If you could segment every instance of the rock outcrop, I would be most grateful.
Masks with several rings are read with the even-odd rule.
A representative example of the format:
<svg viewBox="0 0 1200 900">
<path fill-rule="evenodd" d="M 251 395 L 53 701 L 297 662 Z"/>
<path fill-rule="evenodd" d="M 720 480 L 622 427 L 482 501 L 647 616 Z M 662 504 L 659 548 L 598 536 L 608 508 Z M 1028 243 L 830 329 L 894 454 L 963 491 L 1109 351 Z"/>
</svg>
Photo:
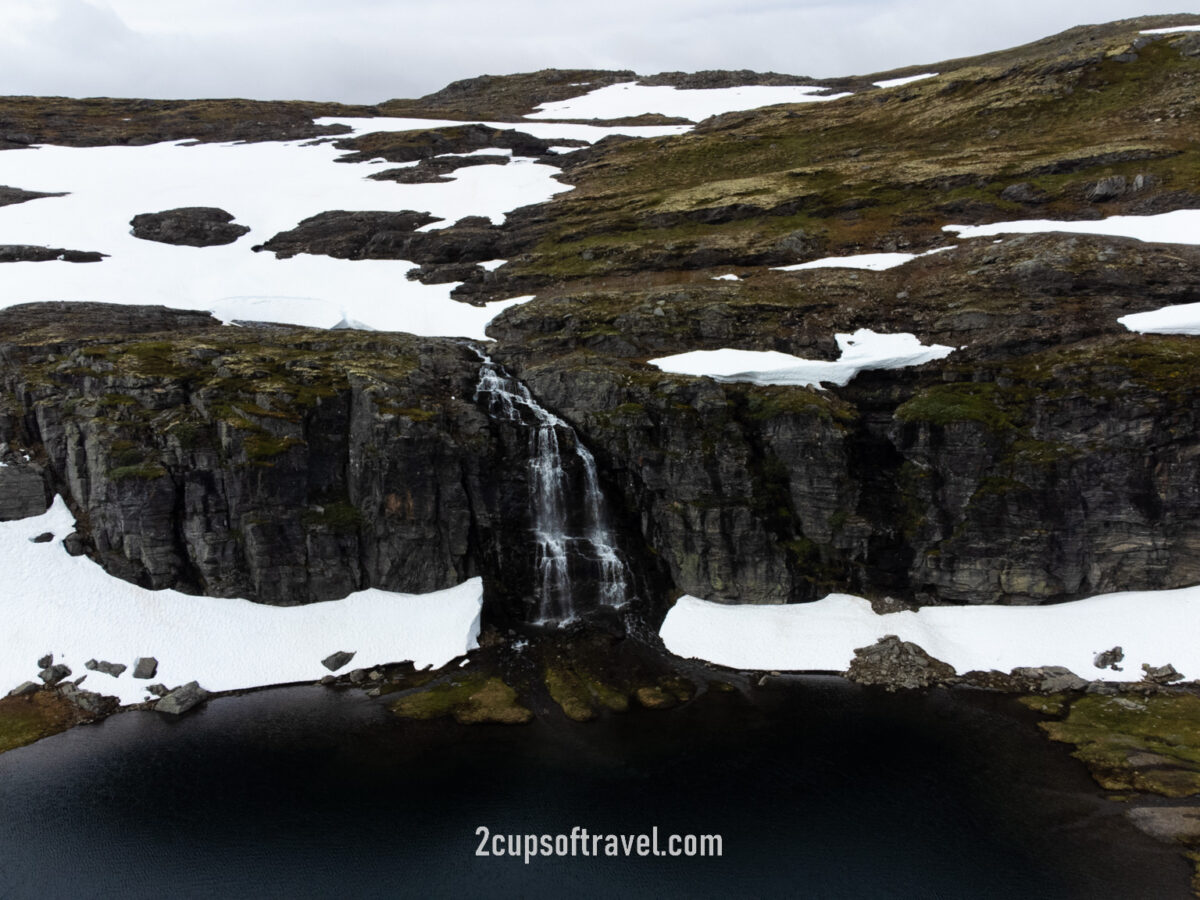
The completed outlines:
<svg viewBox="0 0 1200 900">
<path fill-rule="evenodd" d="M 233 224 L 234 215 L 224 210 L 212 207 L 185 207 L 134 216 L 130 223 L 133 236 L 146 240 L 182 246 L 203 247 L 226 245 L 232 243 L 251 230 L 248 226 Z"/>
<path fill-rule="evenodd" d="M 886 686 L 887 690 L 927 688 L 953 679 L 956 673 L 954 667 L 932 657 L 915 643 L 903 641 L 894 635 L 886 635 L 868 647 L 857 648 L 846 675 L 849 680 L 862 684 Z"/>
</svg>

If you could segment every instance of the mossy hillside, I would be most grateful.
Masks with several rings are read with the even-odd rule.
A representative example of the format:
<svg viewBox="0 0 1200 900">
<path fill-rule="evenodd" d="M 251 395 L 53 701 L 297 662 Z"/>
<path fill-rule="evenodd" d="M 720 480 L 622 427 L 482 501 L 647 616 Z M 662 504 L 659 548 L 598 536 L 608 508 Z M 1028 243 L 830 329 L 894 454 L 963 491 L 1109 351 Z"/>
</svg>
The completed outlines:
<svg viewBox="0 0 1200 900">
<path fill-rule="evenodd" d="M 890 91 L 863 93 L 832 102 L 733 114 L 714 120 L 690 135 L 623 144 L 569 172 L 576 189 L 550 203 L 551 225 L 532 257 L 510 266 L 516 271 L 562 277 L 594 276 L 652 265 L 661 269 L 671 257 L 697 266 L 736 259 L 794 261 L 819 254 L 928 245 L 939 239 L 941 224 L 1024 217 L 1079 218 L 1151 206 L 1156 202 L 1194 204 L 1195 178 L 1199 163 L 1194 107 L 1200 64 L 1175 35 L 1152 40 L 1128 63 L 1113 60 L 1137 35 L 1135 29 L 1106 39 L 1105 50 L 1075 57 L 1068 53 L 1013 65 L 976 65 Z M 1144 176 L 1145 190 L 1104 205 L 1086 201 L 1087 186 L 1109 175 Z M 1024 182 L 1043 200 L 1034 207 L 1001 196 L 1005 187 Z"/>
<path fill-rule="evenodd" d="M 347 129 L 334 126 L 316 127 L 311 120 L 323 116 L 370 116 L 379 114 L 374 107 L 300 101 L 261 101 L 234 99 L 190 100 L 161 100 L 8 96 L 0 98 L 0 129 L 8 138 L 0 141 L 0 148 L 45 143 L 72 146 L 137 145 L 171 140 L 224 141 L 286 140 L 342 133 Z"/>
</svg>

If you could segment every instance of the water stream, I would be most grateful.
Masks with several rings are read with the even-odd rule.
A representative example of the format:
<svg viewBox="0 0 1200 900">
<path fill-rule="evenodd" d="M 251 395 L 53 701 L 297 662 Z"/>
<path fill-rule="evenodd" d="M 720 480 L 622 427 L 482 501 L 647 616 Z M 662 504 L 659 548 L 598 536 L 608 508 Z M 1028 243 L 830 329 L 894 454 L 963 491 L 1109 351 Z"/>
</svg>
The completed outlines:
<svg viewBox="0 0 1200 900">
<path fill-rule="evenodd" d="M 598 604 L 619 607 L 629 597 L 628 569 L 618 551 L 608 521 L 607 510 L 599 482 L 595 459 L 569 424 L 537 403 L 526 386 L 477 349 L 483 363 L 474 399 L 486 402 L 489 415 L 499 420 L 518 423 L 529 430 L 529 482 L 530 506 L 535 544 L 538 599 L 537 624 L 560 624 L 578 617 L 582 610 L 577 604 L 580 594 L 594 592 Z M 573 509 L 566 455 L 574 455 L 582 472 L 582 518 L 572 515 Z"/>
</svg>

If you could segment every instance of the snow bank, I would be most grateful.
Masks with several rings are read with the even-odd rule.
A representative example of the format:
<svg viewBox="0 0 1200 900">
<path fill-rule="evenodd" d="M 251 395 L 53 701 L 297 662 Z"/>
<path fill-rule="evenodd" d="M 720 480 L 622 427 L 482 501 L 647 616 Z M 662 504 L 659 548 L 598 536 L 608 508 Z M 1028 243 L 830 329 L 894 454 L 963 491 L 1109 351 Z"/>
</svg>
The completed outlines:
<svg viewBox="0 0 1200 900">
<path fill-rule="evenodd" d="M 450 299 L 451 285 L 423 285 L 403 277 L 412 262 L 385 260 L 350 261 L 303 254 L 284 261 L 249 248 L 325 210 L 424 210 L 443 218 L 445 226 L 466 215 L 484 215 L 501 222 L 509 209 L 545 200 L 567 188 L 552 177 L 558 170 L 528 161 L 458 170 L 452 183 L 402 185 L 365 179 L 371 169 L 332 161 L 341 153 L 327 144 L 310 146 L 294 142 L 262 144 L 77 148 L 51 146 L 0 155 L 0 183 L 69 191 L 69 196 L 0 207 L 0 243 L 27 243 L 104 252 L 111 257 L 95 264 L 13 262 L 0 269 L 0 305 L 61 299 L 148 304 L 211 310 L 224 319 L 261 319 L 324 328 L 350 318 L 376 329 L 483 339 L 484 325 L 513 301 L 478 308 Z M 219 206 L 253 231 L 231 245 L 204 248 L 180 247 L 137 239 L 129 233 L 129 221 L 135 214 L 186 206 Z"/>
<path fill-rule="evenodd" d="M 900 86 L 921 80 L 937 76 L 940 73 L 932 72 L 874 82 L 875 86 L 883 89 Z"/>
<path fill-rule="evenodd" d="M 1200 334 L 1200 302 L 1166 307 L 1156 310 L 1132 314 L 1118 318 L 1118 322 L 1133 332 L 1165 334 Z"/>
<path fill-rule="evenodd" d="M 1115 593 L 1053 606 L 997 606 L 933 607 L 884 615 L 874 614 L 867 599 L 836 593 L 816 602 L 781 606 L 724 605 L 685 596 L 669 611 L 659 633 L 668 649 L 679 656 L 699 658 L 734 668 L 792 670 L 847 670 L 855 648 L 867 646 L 889 633 L 913 642 L 962 673 L 973 669 L 1009 671 L 1018 666 L 1061 665 L 1086 678 L 1101 680 L 1138 680 L 1143 662 L 1155 666 L 1171 663 L 1188 678 L 1200 678 L 1200 586 L 1181 590 Z M 1125 650 L 1122 673 L 1094 667 L 1093 655 L 1119 645 Z"/>
<path fill-rule="evenodd" d="M 141 702 L 149 682 L 131 679 L 132 663 L 137 656 L 155 656 L 160 662 L 155 681 L 173 686 L 197 679 L 204 688 L 217 691 L 317 679 L 329 673 L 319 661 L 337 650 L 356 651 L 352 668 L 410 659 L 418 666 L 439 666 L 477 646 L 483 582 L 478 577 L 451 589 L 423 595 L 401 594 L 372 589 L 354 593 L 342 600 L 295 607 L 271 607 L 242 600 L 189 596 L 170 590 L 150 591 L 111 577 L 85 557 L 70 557 L 59 541 L 74 529 L 73 518 L 59 497 L 43 516 L 0 524 L 0 568 L 6 583 L 0 595 L 0 619 L 4 624 L 4 653 L 0 655 L 0 695 L 25 680 L 36 680 L 36 659 L 49 652 L 72 669 L 72 679 L 87 673 L 85 688 L 120 697 L 123 703 Z M 83 663 L 92 658 L 131 666 L 119 679 L 86 670 Z M 28 538 L 51 531 L 56 540 L 35 545 Z"/>
<path fill-rule="evenodd" d="M 824 88 L 817 86 L 747 86 L 713 89 L 680 89 L 670 86 L 648 86 L 630 82 L 606 86 L 579 97 L 543 104 L 525 119 L 611 119 L 654 113 L 697 121 L 726 112 L 751 109 L 778 104 L 826 101 L 849 95 L 839 94 L 817 96 Z"/>
<path fill-rule="evenodd" d="M 1200 25 L 1186 25 L 1182 26 L 1177 26 L 1154 29 L 1143 30 L 1138 33 L 1142 34 L 1162 34 L 1182 32 L 1200 31 Z"/>
<path fill-rule="evenodd" d="M 819 386 L 821 381 L 844 385 L 862 370 L 896 368 L 920 364 L 947 356 L 954 348 L 943 345 L 924 346 L 912 333 L 880 334 L 868 329 L 860 329 L 852 334 L 834 335 L 842 354 L 837 361 L 810 360 L 776 351 L 753 351 L 730 349 L 691 352 L 650 360 L 650 364 L 670 373 L 711 377 L 719 381 L 798 386 Z"/>
<path fill-rule="evenodd" d="M 1126 237 L 1152 242 L 1200 244 L 1200 210 L 1176 210 L 1167 213 L 1145 216 L 1113 216 L 1105 219 L 1084 221 L 1023 220 L 974 226 L 952 225 L 944 226 L 943 231 L 956 233 L 961 239 L 1004 234 L 1060 232 L 1093 234 Z"/>
<path fill-rule="evenodd" d="M 188 145 L 184 142 L 134 147 L 79 148 L 48 146 L 0 154 L 0 183 L 69 194 L 0 208 L 0 243 L 29 244 L 104 252 L 110 257 L 99 263 L 25 262 L 0 266 L 0 307 L 29 301 L 84 300 L 210 310 L 224 320 L 266 320 L 321 328 L 352 320 L 374 329 L 485 340 L 484 326 L 502 310 L 528 297 L 475 307 L 450 299 L 454 285 L 423 285 L 403 277 L 416 264 L 401 260 L 342 260 L 302 254 L 284 261 L 249 249 L 306 218 L 328 210 L 419 210 L 443 218 L 428 229 L 443 228 L 466 216 L 485 216 L 499 223 L 512 209 L 546 200 L 571 188 L 553 178 L 559 170 L 519 157 L 507 165 L 457 169 L 450 182 L 408 185 L 367 179 L 375 167 L 335 162 L 345 153 L 326 141 Z M 181 247 L 140 240 L 128 233 L 133 215 L 186 206 L 214 206 L 226 209 L 252 231 L 231 245 L 204 248 Z M 617 132 L 643 137 L 681 133 L 687 126 L 618 129 L 537 123 L 521 129 L 544 137 L 595 140 Z M 423 129 L 463 123 L 448 120 L 331 118 L 320 121 L 348 123 L 356 132 Z"/>
</svg>

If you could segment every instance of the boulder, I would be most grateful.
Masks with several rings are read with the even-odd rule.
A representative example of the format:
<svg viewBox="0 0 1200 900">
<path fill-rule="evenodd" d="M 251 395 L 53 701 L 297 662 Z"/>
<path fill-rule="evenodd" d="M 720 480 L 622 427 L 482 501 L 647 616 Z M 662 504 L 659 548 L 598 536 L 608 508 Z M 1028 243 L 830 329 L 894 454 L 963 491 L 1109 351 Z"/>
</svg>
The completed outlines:
<svg viewBox="0 0 1200 900">
<path fill-rule="evenodd" d="M 120 676 L 127 668 L 125 664 L 113 663 L 91 659 L 85 662 L 85 668 L 94 671 L 98 671 L 116 678 Z"/>
<path fill-rule="evenodd" d="M 1125 658 L 1122 646 L 1116 646 L 1108 650 L 1104 651 L 1095 655 L 1093 663 L 1096 668 L 1103 669 L 1110 669 L 1114 671 L 1122 671 L 1121 667 L 1116 664 L 1120 662 Z"/>
<path fill-rule="evenodd" d="M 39 677 L 46 685 L 51 686 L 56 685 L 67 678 L 71 675 L 71 669 L 65 665 L 59 664 L 49 666 L 43 669 L 39 673 Z"/>
<path fill-rule="evenodd" d="M 152 657 L 140 657 L 135 660 L 132 677 L 139 679 L 153 679 L 157 673 L 158 662 L 156 658 Z"/>
<path fill-rule="evenodd" d="M 105 716 L 115 711 L 120 704 L 119 699 L 115 697 L 103 695 L 99 693 L 80 689 L 74 685 L 67 685 L 62 690 L 62 695 L 79 708 L 91 716 Z"/>
<path fill-rule="evenodd" d="M 1174 666 L 1169 663 L 1163 666 L 1153 667 L 1147 664 L 1142 664 L 1143 676 L 1143 680 L 1156 684 L 1163 685 L 1182 680 L 1184 676 L 1175 669 Z"/>
<path fill-rule="evenodd" d="M 895 635 L 887 635 L 868 647 L 857 648 L 846 676 L 851 680 L 863 684 L 884 685 L 888 690 L 925 688 L 942 683 L 956 676 L 956 671 L 951 665 L 932 657 L 916 644 L 902 641 Z"/>
<path fill-rule="evenodd" d="M 1013 677 L 1022 680 L 1028 685 L 1028 689 L 1044 693 L 1057 693 L 1067 691 L 1080 691 L 1088 689 L 1088 682 L 1062 666 L 1045 666 L 1043 667 L 1019 667 L 1012 670 Z"/>
<path fill-rule="evenodd" d="M 334 653 L 322 660 L 322 665 L 326 667 L 329 671 L 334 672 L 341 668 L 351 661 L 355 655 L 355 651 L 339 651 Z"/>
<path fill-rule="evenodd" d="M 1119 174 L 1103 178 L 1088 187 L 1085 195 L 1087 200 L 1091 202 L 1107 202 L 1120 198 L 1127 190 L 1127 179 Z"/>
<path fill-rule="evenodd" d="M 161 698 L 170 693 L 170 689 L 163 684 L 157 683 L 147 687 L 146 689 L 149 693 Z"/>
<path fill-rule="evenodd" d="M 176 245 L 203 247 L 231 244 L 250 231 L 250 227 L 232 224 L 234 216 L 222 209 L 209 207 L 189 207 L 136 215 L 130 222 L 133 236 L 146 240 Z"/>
<path fill-rule="evenodd" d="M 208 698 L 209 692 L 200 687 L 197 681 L 192 681 L 171 691 L 156 703 L 154 708 L 158 711 L 175 715 L 180 715 L 190 710 Z"/>
<path fill-rule="evenodd" d="M 1045 203 L 1050 199 L 1044 193 L 1025 181 L 1008 186 L 1001 191 L 1001 198 L 1010 202 L 1025 204 L 1029 205 Z"/>
<path fill-rule="evenodd" d="M 54 534 L 51 532 L 44 532 L 28 539 L 32 543 L 50 543 L 54 538 Z"/>
<path fill-rule="evenodd" d="M 54 655 L 51 653 L 43 656 L 37 660 L 38 667 L 44 669 L 54 665 Z"/>
</svg>

